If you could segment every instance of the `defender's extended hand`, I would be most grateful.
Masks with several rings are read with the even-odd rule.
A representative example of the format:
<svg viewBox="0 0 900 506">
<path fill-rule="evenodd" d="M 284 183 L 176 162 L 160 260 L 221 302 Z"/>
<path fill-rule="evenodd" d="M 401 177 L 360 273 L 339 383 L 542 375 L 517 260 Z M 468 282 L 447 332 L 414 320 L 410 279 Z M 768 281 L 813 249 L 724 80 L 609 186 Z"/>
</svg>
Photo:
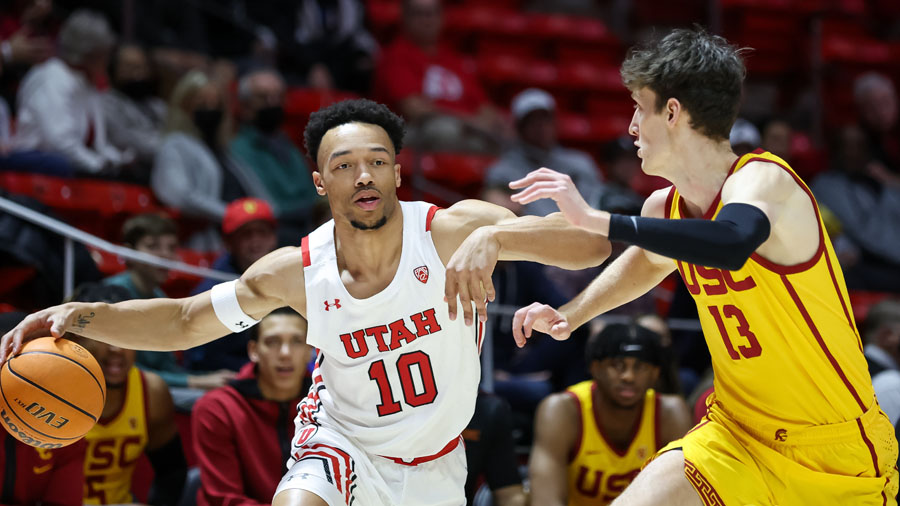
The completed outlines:
<svg viewBox="0 0 900 506">
<path fill-rule="evenodd" d="M 481 323 L 487 320 L 486 303 L 495 299 L 495 293 L 491 276 L 498 259 L 500 246 L 497 240 L 483 227 L 472 232 L 460 245 L 452 256 L 446 267 L 445 300 L 448 305 L 451 320 L 455 320 L 457 313 L 457 296 L 461 304 L 466 325 L 471 325 L 473 321 L 472 306 L 473 301 Z"/>
<path fill-rule="evenodd" d="M 51 335 L 57 338 L 62 337 L 74 323 L 85 326 L 90 324 L 93 313 L 82 314 L 75 311 L 71 304 L 64 304 L 39 311 L 27 316 L 14 328 L 5 334 L 0 341 L 0 365 L 19 352 L 24 342 L 39 337 Z"/>
<path fill-rule="evenodd" d="M 541 168 L 529 173 L 526 177 L 509 183 L 511 189 L 524 189 L 510 198 L 515 202 L 524 205 L 543 198 L 553 199 L 568 221 L 574 225 L 595 233 L 608 234 L 608 214 L 590 207 L 576 188 L 570 176 L 555 171 L 547 168 Z"/>
<path fill-rule="evenodd" d="M 566 317 L 549 305 L 538 303 L 534 303 L 521 309 L 515 313 L 512 324 L 513 335 L 517 346 L 522 347 L 526 344 L 526 340 L 531 337 L 533 330 L 549 334 L 553 339 L 562 341 L 568 339 L 571 333 L 570 327 Z"/>
</svg>

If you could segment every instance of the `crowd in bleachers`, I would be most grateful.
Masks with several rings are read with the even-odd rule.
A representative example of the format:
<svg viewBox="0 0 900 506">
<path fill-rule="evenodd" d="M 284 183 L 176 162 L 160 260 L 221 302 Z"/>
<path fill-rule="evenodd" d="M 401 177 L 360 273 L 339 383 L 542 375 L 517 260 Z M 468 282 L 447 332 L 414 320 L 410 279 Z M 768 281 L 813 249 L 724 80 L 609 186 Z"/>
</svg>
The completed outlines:
<svg viewBox="0 0 900 506">
<path fill-rule="evenodd" d="M 880 400 L 895 424 L 900 416 L 900 220 L 900 117 L 896 84 L 900 78 L 900 7 L 887 0 L 554 1 L 396 0 L 184 0 L 122 1 L 13 0 L 0 4 L 0 195 L 135 250 L 236 274 L 279 245 L 292 245 L 328 217 L 328 204 L 313 185 L 301 133 L 311 112 L 341 99 L 365 96 L 385 103 L 408 121 L 406 148 L 398 157 L 404 179 L 400 198 L 429 200 L 444 206 L 465 198 L 483 198 L 520 214 L 546 215 L 557 208 L 547 199 L 523 207 L 511 202 L 508 183 L 544 165 L 569 174 L 592 207 L 625 214 L 639 214 L 644 198 L 667 182 L 644 174 L 627 130 L 633 106 L 617 70 L 628 46 L 670 26 L 700 23 L 749 48 L 745 103 L 729 139 L 738 154 L 762 148 L 788 161 L 813 189 L 846 278 Z M 3 504 L 144 502 L 151 504 L 267 504 L 282 472 L 297 399 L 306 393 L 311 349 L 305 345 L 306 322 L 293 312 L 276 312 L 255 328 L 178 354 L 102 349 L 104 372 L 136 386 L 128 395 L 154 396 L 154 408 L 136 431 L 137 450 L 122 450 L 115 477 L 91 468 L 103 430 L 53 457 L 15 447 L 23 474 L 42 461 L 67 470 L 71 460 L 87 458 L 83 489 L 51 485 L 53 473 L 35 478 L 27 493 L 0 482 Z M 565 343 L 537 336 L 522 350 L 513 345 L 508 312 L 492 316 L 495 397 L 486 393 L 468 434 L 470 459 L 494 458 L 467 487 L 471 501 L 481 483 L 495 492 L 495 504 L 525 504 L 521 474 L 508 468 L 524 461 L 533 438 L 535 411 L 550 394 L 592 377 L 585 347 L 604 327 L 605 321 L 581 328 Z M 75 245 L 77 294 L 62 293 L 63 249 L 59 236 L 0 212 L 0 307 L 6 327 L 22 314 L 75 296 L 87 300 L 181 296 L 202 292 L 217 282 L 117 258 L 109 253 Z M 709 360 L 689 294 L 674 274 L 652 292 L 615 312 L 654 331 L 662 348 L 656 390 L 701 402 L 710 387 Z M 528 263 L 499 264 L 494 276 L 498 305 L 511 307 L 538 301 L 558 306 L 577 294 L 601 269 L 575 273 Z M 111 395 L 101 421 L 112 423 L 135 400 Z M 476 434 L 492 431 L 514 436 L 486 450 Z"/>
</svg>

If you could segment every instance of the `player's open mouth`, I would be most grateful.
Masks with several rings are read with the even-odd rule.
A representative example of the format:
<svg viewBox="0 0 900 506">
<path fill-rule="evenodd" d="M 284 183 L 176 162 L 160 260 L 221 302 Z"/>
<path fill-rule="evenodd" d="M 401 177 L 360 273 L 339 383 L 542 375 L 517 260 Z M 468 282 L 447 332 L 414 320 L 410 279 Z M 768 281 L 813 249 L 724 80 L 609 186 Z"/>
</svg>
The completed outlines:
<svg viewBox="0 0 900 506">
<path fill-rule="evenodd" d="M 364 191 L 355 199 L 354 203 L 361 208 L 365 210 L 372 210 L 376 208 L 380 201 L 380 199 L 375 191 Z"/>
<path fill-rule="evenodd" d="M 622 397 L 624 398 L 631 399 L 637 396 L 637 390 L 632 388 L 622 388 L 618 390 L 618 394 Z"/>
<path fill-rule="evenodd" d="M 276 374 L 285 376 L 293 374 L 295 370 L 293 367 L 276 367 Z"/>
</svg>

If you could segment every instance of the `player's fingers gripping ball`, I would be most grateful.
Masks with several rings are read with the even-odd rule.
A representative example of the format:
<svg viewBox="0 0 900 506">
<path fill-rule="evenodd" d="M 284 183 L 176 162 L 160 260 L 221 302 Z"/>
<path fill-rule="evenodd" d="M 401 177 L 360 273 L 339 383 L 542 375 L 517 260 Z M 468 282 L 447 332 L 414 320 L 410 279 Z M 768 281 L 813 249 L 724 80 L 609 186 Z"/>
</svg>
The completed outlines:
<svg viewBox="0 0 900 506">
<path fill-rule="evenodd" d="M 96 423 L 105 405 L 106 385 L 102 371 L 97 361 L 85 348 L 69 340 L 44 337 L 25 343 L 20 354 L 10 358 L 0 369 L 0 422 L 8 432 L 23 443 L 40 448 L 51 449 L 69 445 L 81 439 Z"/>
</svg>

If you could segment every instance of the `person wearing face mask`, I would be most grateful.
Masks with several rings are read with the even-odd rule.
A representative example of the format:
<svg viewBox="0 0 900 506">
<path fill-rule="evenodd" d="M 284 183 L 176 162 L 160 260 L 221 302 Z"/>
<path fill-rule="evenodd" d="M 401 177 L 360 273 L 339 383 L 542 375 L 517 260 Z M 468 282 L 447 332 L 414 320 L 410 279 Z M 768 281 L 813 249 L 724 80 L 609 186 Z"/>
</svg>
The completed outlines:
<svg viewBox="0 0 900 506">
<path fill-rule="evenodd" d="M 270 201 L 269 192 L 254 171 L 233 156 L 228 148 L 232 120 L 225 114 L 225 101 L 221 89 L 203 72 L 191 71 L 180 80 L 172 93 L 166 127 L 167 133 L 156 157 L 151 175 L 151 186 L 158 199 L 166 205 L 178 209 L 187 217 L 206 220 L 211 224 L 188 239 L 186 246 L 192 249 L 210 251 L 222 249 L 222 241 L 218 231 L 228 202 L 245 197 L 255 197 Z"/>
<path fill-rule="evenodd" d="M 279 73 L 268 68 L 251 72 L 241 78 L 238 85 L 241 125 L 238 132 L 230 146 L 231 152 L 236 158 L 252 169 L 262 182 L 271 196 L 270 202 L 286 236 L 290 236 L 295 241 L 308 232 L 311 225 L 314 207 L 324 204 L 324 199 L 319 198 L 312 183 L 311 172 L 300 151 L 281 130 L 284 117 L 285 84 Z"/>
<path fill-rule="evenodd" d="M 103 94 L 102 103 L 110 140 L 119 149 L 130 149 L 135 153 L 137 161 L 143 171 L 148 173 L 162 140 L 162 131 L 167 112 L 166 103 L 156 95 L 157 85 L 155 73 L 148 54 L 143 47 L 133 44 L 123 44 L 115 50 L 111 59 L 109 72 L 112 87 Z"/>
<path fill-rule="evenodd" d="M 485 184 L 487 188 L 498 187 L 506 188 L 509 182 L 522 178 L 530 172 L 543 167 L 557 167 L 570 176 L 589 202 L 596 205 L 603 190 L 603 184 L 600 179 L 600 172 L 590 155 L 581 151 L 561 147 L 558 143 L 556 121 L 556 104 L 552 96 L 543 90 L 533 88 L 522 91 L 512 99 L 511 111 L 514 119 L 519 140 L 503 153 L 497 162 L 488 169 Z M 522 206 L 521 214 L 543 216 L 558 211 L 552 201 L 538 201 Z"/>
</svg>

